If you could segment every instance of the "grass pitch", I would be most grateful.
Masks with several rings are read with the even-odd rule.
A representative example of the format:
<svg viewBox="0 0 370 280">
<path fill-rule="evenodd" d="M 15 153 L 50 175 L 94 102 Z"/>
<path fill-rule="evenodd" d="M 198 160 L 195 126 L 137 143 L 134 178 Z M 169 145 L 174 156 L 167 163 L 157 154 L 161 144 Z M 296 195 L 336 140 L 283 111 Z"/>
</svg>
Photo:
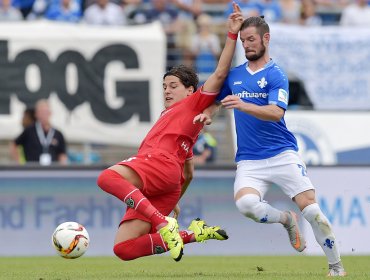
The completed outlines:
<svg viewBox="0 0 370 280">
<path fill-rule="evenodd" d="M 105 280 L 116 279 L 211 279 L 246 279 L 250 280 L 255 279 L 261 280 L 265 279 L 274 280 L 303 280 L 326 279 L 327 266 L 325 257 L 297 256 L 260 256 L 256 257 L 246 256 L 224 256 L 220 257 L 200 256 L 186 256 L 178 263 L 174 262 L 169 256 L 151 256 L 128 262 L 124 262 L 114 257 L 83 257 L 79 259 L 70 260 L 59 257 L 0 258 L 0 279 L 9 280 L 17 279 L 38 280 L 90 279 L 88 280 L 100 279 Z M 349 275 L 344 279 L 370 279 L 370 256 L 344 256 L 342 260 Z"/>
</svg>

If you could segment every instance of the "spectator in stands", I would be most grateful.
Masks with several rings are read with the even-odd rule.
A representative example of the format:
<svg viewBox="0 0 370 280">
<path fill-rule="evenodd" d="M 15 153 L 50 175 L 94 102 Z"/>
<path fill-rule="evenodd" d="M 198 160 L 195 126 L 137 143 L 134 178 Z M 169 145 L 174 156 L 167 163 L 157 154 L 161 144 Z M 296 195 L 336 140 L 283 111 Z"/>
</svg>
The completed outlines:
<svg viewBox="0 0 370 280">
<path fill-rule="evenodd" d="M 141 24 L 145 22 L 145 16 L 143 16 L 143 10 L 144 10 L 150 5 L 150 1 L 148 0 L 115 0 L 114 2 L 118 4 L 119 5 L 121 5 L 124 11 L 126 19 L 126 23 L 129 25 L 134 24 Z M 94 0 L 86 0 L 87 3 Z"/>
<path fill-rule="evenodd" d="M 196 25 L 195 20 L 202 12 L 202 0 L 170 0 L 174 7 L 178 9 L 179 14 L 178 16 L 180 24 L 181 31 L 176 33 L 175 42 L 177 47 L 181 50 L 183 59 L 183 64 L 190 66 L 191 62 L 191 52 L 189 51 L 191 48 L 191 42 L 192 36 L 196 33 L 197 29 Z"/>
<path fill-rule="evenodd" d="M 280 22 L 282 19 L 282 10 L 280 6 L 280 3 L 276 0 L 261 0 L 260 3 L 260 14 L 263 15 L 267 22 Z"/>
<path fill-rule="evenodd" d="M 19 9 L 15 8 L 16 7 L 11 6 L 11 0 L 3 0 L 1 1 L 0 12 L 0 21 L 19 21 L 23 20 L 23 18 L 22 14 Z"/>
<path fill-rule="evenodd" d="M 299 0 L 280 0 L 280 4 L 282 12 L 282 17 L 281 21 L 284 23 L 291 24 L 299 24 L 300 20 L 301 10 L 301 1 Z"/>
<path fill-rule="evenodd" d="M 26 108 L 23 115 L 22 121 L 22 125 L 23 129 L 24 129 L 32 125 L 36 122 L 36 118 L 35 111 L 33 108 Z"/>
<path fill-rule="evenodd" d="M 28 14 L 27 16 L 27 20 L 33 20 L 40 19 L 44 18 L 45 14 L 46 11 L 51 2 L 49 1 L 51 0 L 35 0 L 31 10 Z"/>
<path fill-rule="evenodd" d="M 144 11 L 144 14 L 146 22 L 160 21 L 166 34 L 167 38 L 167 68 L 169 69 L 178 64 L 179 60 L 181 60 L 181 56 L 178 52 L 175 38 L 177 33 L 181 32 L 182 28 L 181 22 L 179 18 L 179 13 L 174 7 L 170 5 L 170 0 L 152 0 L 152 6 L 148 10 Z"/>
<path fill-rule="evenodd" d="M 107 0 L 97 0 L 97 2 L 87 7 L 84 13 L 84 17 L 83 18 L 86 23 L 96 25 L 126 25 L 126 17 L 122 7 L 118 5 Z"/>
<path fill-rule="evenodd" d="M 352 0 L 315 0 L 315 4 L 321 7 L 331 8 L 331 9 L 335 10 L 339 8 L 343 8 L 347 6 Z"/>
<path fill-rule="evenodd" d="M 207 74 L 206 77 L 215 70 L 218 58 L 221 51 L 221 45 L 219 37 L 211 30 L 212 26 L 212 19 L 209 15 L 205 14 L 201 14 L 197 19 L 198 32 L 193 36 L 191 46 L 191 50 L 194 57 L 195 65 L 196 69 L 199 74 Z"/>
<path fill-rule="evenodd" d="M 23 146 L 24 154 L 26 162 L 38 162 L 42 165 L 49 165 L 53 162 L 57 162 L 63 164 L 67 164 L 66 144 L 62 133 L 51 125 L 50 120 L 51 112 L 47 100 L 42 99 L 37 102 L 35 108 L 36 122 L 24 129 L 20 136 L 17 137 L 11 145 L 11 153 L 14 159 L 19 163 L 20 163 L 21 156 L 17 147 L 19 145 Z"/>
<path fill-rule="evenodd" d="M 26 19 L 29 14 L 32 10 L 32 8 L 34 4 L 35 0 L 15 0 L 11 1 L 13 7 L 18 9 L 21 12 L 23 19 Z"/>
<path fill-rule="evenodd" d="M 50 4 L 46 10 L 45 14 L 45 18 L 49 20 L 68 22 L 75 22 L 73 23 L 79 22 L 82 16 L 82 13 L 81 4 L 79 0 L 53 0 Z"/>
<path fill-rule="evenodd" d="M 213 136 L 213 135 L 208 132 L 207 132 L 205 128 L 203 128 L 203 130 L 200 134 L 193 148 L 194 160 L 194 164 L 197 165 L 203 165 L 207 163 L 211 163 L 215 161 L 216 157 L 217 147 L 217 141 Z"/>
<path fill-rule="evenodd" d="M 312 0 L 302 0 L 301 20 L 301 24 L 307 26 L 318 26 L 322 25 L 322 19 L 317 15 L 316 10 L 316 5 L 314 1 Z"/>
<path fill-rule="evenodd" d="M 314 0 L 318 16 L 320 16 L 320 17 L 322 21 L 322 25 L 338 25 L 341 16 L 342 10 L 353 0 Z"/>
<path fill-rule="evenodd" d="M 197 18 L 202 12 L 202 1 L 200 0 L 171 0 L 170 3 L 172 3 L 179 11 L 179 18 L 182 19 L 189 20 Z"/>
<path fill-rule="evenodd" d="M 356 0 L 351 4 L 344 8 L 340 21 L 340 25 L 343 26 L 359 26 L 370 27 L 370 5 L 369 7 L 370 1 L 368 0 Z"/>
<path fill-rule="evenodd" d="M 22 125 L 23 129 L 25 129 L 30 126 L 34 124 L 36 121 L 35 110 L 32 108 L 26 108 L 23 114 L 22 121 Z M 19 162 L 20 164 L 24 164 L 26 163 L 23 146 L 22 145 L 18 145 L 20 146 L 17 146 L 19 157 Z"/>
</svg>

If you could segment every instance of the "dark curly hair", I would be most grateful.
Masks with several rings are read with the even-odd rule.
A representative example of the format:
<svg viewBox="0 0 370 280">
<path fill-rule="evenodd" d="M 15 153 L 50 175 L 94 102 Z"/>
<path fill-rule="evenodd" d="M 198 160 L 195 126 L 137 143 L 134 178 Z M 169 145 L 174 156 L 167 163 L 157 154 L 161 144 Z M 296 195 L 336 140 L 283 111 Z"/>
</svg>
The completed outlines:
<svg viewBox="0 0 370 280">
<path fill-rule="evenodd" d="M 163 80 L 168 76 L 173 76 L 177 77 L 186 88 L 193 86 L 193 92 L 195 92 L 197 88 L 199 81 L 199 79 L 194 69 L 184 65 L 180 65 L 172 68 L 164 74 L 163 79 Z"/>
</svg>

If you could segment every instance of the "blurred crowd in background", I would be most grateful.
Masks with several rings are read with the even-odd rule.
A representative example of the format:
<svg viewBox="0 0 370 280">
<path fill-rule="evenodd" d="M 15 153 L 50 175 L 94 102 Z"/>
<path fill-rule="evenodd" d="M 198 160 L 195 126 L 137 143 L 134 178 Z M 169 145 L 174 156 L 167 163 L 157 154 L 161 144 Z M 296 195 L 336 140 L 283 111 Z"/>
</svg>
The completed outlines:
<svg viewBox="0 0 370 280">
<path fill-rule="evenodd" d="M 168 44 L 168 67 L 181 63 L 194 65 L 202 75 L 213 71 L 224 40 L 224 23 L 232 8 L 231 1 L 225 0 L 1 0 L 0 21 L 28 21 L 44 19 L 53 21 L 99 25 L 121 26 L 143 24 L 159 20 L 167 34 Z M 370 0 L 242 0 L 238 2 L 245 17 L 263 15 L 268 23 L 281 23 L 310 26 L 331 25 L 356 26 L 370 26 Z"/>
<path fill-rule="evenodd" d="M 159 21 L 162 25 L 167 37 L 167 68 L 180 64 L 192 66 L 198 71 L 201 82 L 214 70 L 225 39 L 225 22 L 232 8 L 232 1 L 222 0 L 0 0 L 0 22 L 35 21 L 45 20 L 81 24 L 108 26 L 114 28 L 131 25 L 139 25 Z M 370 0 L 242 0 L 236 1 L 240 6 L 245 17 L 263 15 L 268 23 L 279 23 L 303 26 L 348 26 L 357 27 L 361 26 L 370 28 Z M 196 154 L 198 164 L 214 162 L 217 145 L 216 139 L 209 133 L 200 137 L 200 142 L 195 146 L 198 150 Z M 304 93 L 304 87 L 299 83 L 292 81 L 290 87 L 292 93 L 290 103 L 308 106 L 312 105 Z M 86 162 L 82 157 L 80 152 L 67 154 L 70 162 Z M 100 155 L 95 153 L 88 153 L 97 156 L 92 162 L 101 162 Z M 21 163 L 21 157 L 14 156 L 15 160 Z M 76 159 L 79 155 L 82 159 Z"/>
</svg>

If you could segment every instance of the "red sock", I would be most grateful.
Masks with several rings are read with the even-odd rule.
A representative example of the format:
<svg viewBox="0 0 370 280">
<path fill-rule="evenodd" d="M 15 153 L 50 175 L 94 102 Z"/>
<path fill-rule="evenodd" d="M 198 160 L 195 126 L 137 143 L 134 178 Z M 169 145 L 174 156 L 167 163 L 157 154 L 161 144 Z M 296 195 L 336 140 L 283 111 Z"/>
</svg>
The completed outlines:
<svg viewBox="0 0 370 280">
<path fill-rule="evenodd" d="M 193 232 L 184 231 L 180 231 L 180 235 L 183 240 L 184 245 L 185 244 L 195 242 L 195 237 Z"/>
<path fill-rule="evenodd" d="M 158 230 L 164 226 L 168 223 L 165 219 L 165 216 L 161 214 L 157 209 L 150 218 L 151 220 L 152 227 Z"/>
<path fill-rule="evenodd" d="M 162 239 L 158 232 L 157 234 L 147 234 L 134 239 L 129 240 L 119 243 L 114 246 L 114 253 L 121 259 L 126 261 L 135 259 L 140 257 L 147 256 L 155 254 L 160 254 L 167 251 L 168 247 Z"/>
<path fill-rule="evenodd" d="M 137 258 L 156 254 L 160 254 L 169 250 L 166 244 L 163 240 L 159 233 L 153 234 L 147 234 L 134 239 L 129 240 L 116 244 L 113 249 L 115 254 L 121 259 L 125 261 L 132 260 Z M 190 243 L 195 241 L 193 232 L 190 234 L 186 231 L 180 231 L 180 236 L 183 238 L 184 244 Z"/>
<path fill-rule="evenodd" d="M 103 190 L 113 195 L 127 204 L 131 208 L 135 209 L 135 210 L 143 215 L 147 218 L 151 220 L 153 228 L 157 228 L 160 224 L 168 224 L 164 216 L 160 213 L 158 211 L 141 192 L 141 191 L 125 179 L 117 172 L 109 169 L 105 169 L 99 176 L 97 182 L 98 186 Z"/>
</svg>

